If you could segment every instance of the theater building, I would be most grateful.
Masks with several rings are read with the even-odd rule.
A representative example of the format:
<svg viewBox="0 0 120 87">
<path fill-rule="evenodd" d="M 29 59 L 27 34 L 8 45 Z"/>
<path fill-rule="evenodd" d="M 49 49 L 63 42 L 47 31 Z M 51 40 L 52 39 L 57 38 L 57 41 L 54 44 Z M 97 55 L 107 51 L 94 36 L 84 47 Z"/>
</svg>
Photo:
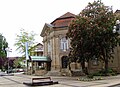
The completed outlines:
<svg viewBox="0 0 120 87">
<path fill-rule="evenodd" d="M 49 24 L 50 23 L 45 23 L 45 24 L 40 35 L 41 36 L 43 37 L 43 44 L 44 44 L 43 46 L 44 50 L 43 55 L 48 57 L 52 60 L 51 63 L 50 71 L 56 71 L 61 73 L 59 74 L 63 74 L 64 72 L 66 75 L 68 71 L 69 73 L 68 66 L 68 61 L 67 57 L 69 53 L 70 41 L 69 39 L 66 39 L 66 34 L 68 30 L 68 27 L 72 20 L 74 20 L 74 19 L 76 15 L 69 12 L 68 12 L 63 15 L 57 18 L 52 22 Z M 110 61 L 109 66 L 118 70 L 119 72 L 120 70 L 120 50 L 118 46 L 115 50 L 115 59 L 114 57 L 113 62 L 112 64 Z M 100 63 L 95 60 L 91 61 L 87 64 L 85 65 L 89 68 L 90 72 L 93 72 L 94 70 L 99 69 L 103 67 L 104 63 L 100 62 Z M 81 70 L 80 64 L 78 63 L 71 63 L 71 65 L 70 65 L 72 70 Z"/>
</svg>

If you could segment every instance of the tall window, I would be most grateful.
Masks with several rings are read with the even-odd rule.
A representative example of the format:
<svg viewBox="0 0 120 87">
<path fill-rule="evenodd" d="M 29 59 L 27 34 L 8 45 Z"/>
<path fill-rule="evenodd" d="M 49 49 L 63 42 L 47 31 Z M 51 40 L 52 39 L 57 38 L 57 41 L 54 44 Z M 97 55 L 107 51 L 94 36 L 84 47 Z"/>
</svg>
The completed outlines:
<svg viewBox="0 0 120 87">
<path fill-rule="evenodd" d="M 64 37 L 65 38 L 61 38 L 60 43 L 60 49 L 64 51 L 68 50 L 68 40 Z"/>
</svg>

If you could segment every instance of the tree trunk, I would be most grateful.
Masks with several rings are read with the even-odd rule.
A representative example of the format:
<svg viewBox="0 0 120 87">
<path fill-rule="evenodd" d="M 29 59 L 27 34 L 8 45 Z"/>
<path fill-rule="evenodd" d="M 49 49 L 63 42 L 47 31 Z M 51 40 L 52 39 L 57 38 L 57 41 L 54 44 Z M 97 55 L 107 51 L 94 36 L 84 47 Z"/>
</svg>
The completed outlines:
<svg viewBox="0 0 120 87">
<path fill-rule="evenodd" d="M 71 66 L 69 65 L 72 63 L 68 62 L 69 74 L 69 76 L 72 76 Z"/>
<path fill-rule="evenodd" d="M 108 58 L 106 58 L 105 61 L 105 75 L 107 75 L 108 71 Z"/>
<path fill-rule="evenodd" d="M 88 75 L 88 70 L 86 66 L 85 68 L 85 60 L 82 60 L 81 64 L 83 73 L 85 73 L 85 75 Z"/>
</svg>

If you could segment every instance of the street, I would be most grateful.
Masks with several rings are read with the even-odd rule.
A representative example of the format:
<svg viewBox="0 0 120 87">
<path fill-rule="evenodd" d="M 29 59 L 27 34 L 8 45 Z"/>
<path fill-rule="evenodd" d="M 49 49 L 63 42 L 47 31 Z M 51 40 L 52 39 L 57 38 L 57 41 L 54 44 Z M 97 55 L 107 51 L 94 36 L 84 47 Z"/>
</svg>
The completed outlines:
<svg viewBox="0 0 120 87">
<path fill-rule="evenodd" d="M 59 76 L 59 77 L 58 76 L 50 76 L 52 78 L 53 81 L 58 81 L 59 82 L 59 84 L 55 84 L 55 85 L 47 85 L 47 86 L 42 86 L 42 87 L 108 87 L 109 86 L 110 87 L 111 86 L 111 87 L 119 87 L 119 86 L 111 86 L 112 85 L 120 83 L 120 76 L 115 76 L 115 77 L 106 78 L 105 80 L 97 80 L 97 81 L 88 81 L 89 82 L 79 81 L 77 80 L 78 77 L 64 77 L 64 76 Z M 0 76 L 0 87 L 29 87 L 23 84 L 23 82 L 31 82 L 31 78 L 33 78 L 33 77 L 41 77 L 41 76 L 30 76 L 30 75 L 24 75 L 25 74 L 5 75 L 5 76 Z M 37 86 L 37 87 L 41 87 L 41 86 Z"/>
</svg>

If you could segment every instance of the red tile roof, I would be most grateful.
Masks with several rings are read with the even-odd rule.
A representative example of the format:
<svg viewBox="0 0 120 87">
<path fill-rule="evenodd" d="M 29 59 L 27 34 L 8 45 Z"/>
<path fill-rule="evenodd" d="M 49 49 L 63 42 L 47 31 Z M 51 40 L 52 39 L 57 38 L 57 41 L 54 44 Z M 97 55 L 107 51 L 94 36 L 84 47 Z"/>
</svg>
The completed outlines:
<svg viewBox="0 0 120 87">
<path fill-rule="evenodd" d="M 65 27 L 69 25 L 71 21 L 75 18 L 76 15 L 73 14 L 69 12 L 68 12 L 63 15 L 54 20 L 51 24 L 55 27 Z"/>
<path fill-rule="evenodd" d="M 58 18 L 56 19 L 61 19 L 64 18 L 62 19 L 70 17 L 75 17 L 76 15 L 69 12 L 66 13 Z"/>
</svg>

